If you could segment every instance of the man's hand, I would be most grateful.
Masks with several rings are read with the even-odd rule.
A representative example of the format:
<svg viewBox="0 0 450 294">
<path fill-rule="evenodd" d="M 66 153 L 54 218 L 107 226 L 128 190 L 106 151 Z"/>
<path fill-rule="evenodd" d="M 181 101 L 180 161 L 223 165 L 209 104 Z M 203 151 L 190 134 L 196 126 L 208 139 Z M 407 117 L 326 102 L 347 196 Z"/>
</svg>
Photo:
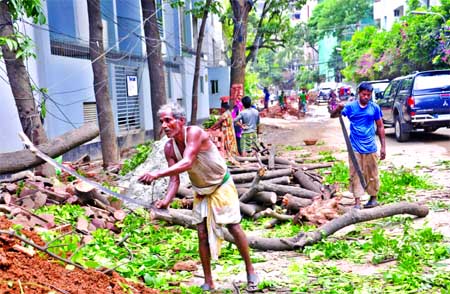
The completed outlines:
<svg viewBox="0 0 450 294">
<path fill-rule="evenodd" d="M 380 152 L 380 160 L 384 160 L 386 157 L 386 151 L 384 147 L 381 147 Z"/>
<path fill-rule="evenodd" d="M 155 180 L 159 178 L 158 173 L 156 172 L 148 172 L 146 173 L 140 177 L 139 177 L 138 181 L 144 184 L 150 184 Z"/>
<path fill-rule="evenodd" d="M 155 202 L 155 207 L 159 209 L 166 209 L 169 205 L 170 203 L 166 201 L 166 199 L 162 200 L 159 200 Z"/>
</svg>

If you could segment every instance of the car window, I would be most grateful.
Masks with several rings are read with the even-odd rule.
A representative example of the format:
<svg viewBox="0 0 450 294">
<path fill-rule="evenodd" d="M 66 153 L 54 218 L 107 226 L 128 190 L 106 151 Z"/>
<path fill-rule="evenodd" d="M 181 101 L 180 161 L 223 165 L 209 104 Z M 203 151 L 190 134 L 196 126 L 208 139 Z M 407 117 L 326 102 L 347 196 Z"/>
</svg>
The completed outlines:
<svg viewBox="0 0 450 294">
<path fill-rule="evenodd" d="M 450 73 L 440 73 L 442 74 L 426 75 L 420 75 L 416 76 L 414 83 L 414 90 L 420 90 L 438 88 L 443 88 L 449 86 L 450 86 Z"/>
<path fill-rule="evenodd" d="M 386 89 L 384 95 L 384 97 L 388 98 L 390 96 L 394 94 L 395 94 L 399 81 L 394 81 L 390 83 Z"/>
<path fill-rule="evenodd" d="M 402 82 L 401 87 L 400 85 L 400 90 L 402 93 L 407 92 L 409 92 L 412 82 L 412 78 L 407 78 L 409 79 L 404 79 Z"/>
</svg>

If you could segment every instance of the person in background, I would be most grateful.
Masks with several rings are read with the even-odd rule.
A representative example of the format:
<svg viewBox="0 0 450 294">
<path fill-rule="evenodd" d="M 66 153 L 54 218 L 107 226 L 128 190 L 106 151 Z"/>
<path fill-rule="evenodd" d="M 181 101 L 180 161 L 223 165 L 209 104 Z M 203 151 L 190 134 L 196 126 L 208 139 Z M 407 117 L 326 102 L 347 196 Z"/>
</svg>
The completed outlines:
<svg viewBox="0 0 450 294">
<path fill-rule="evenodd" d="M 258 142 L 259 126 L 260 119 L 259 116 L 259 112 L 254 108 L 252 108 L 252 104 L 250 96 L 245 96 L 242 100 L 245 109 L 234 119 L 234 122 L 241 126 L 243 130 L 241 142 L 241 149 L 243 153 L 242 156 L 247 156 L 252 153 L 252 147 Z"/>
<path fill-rule="evenodd" d="M 381 144 L 380 153 L 380 160 L 384 160 L 386 156 L 385 131 L 382 119 L 382 113 L 380 107 L 371 100 L 373 88 L 371 84 L 363 82 L 358 86 L 358 99 L 347 104 L 341 103 L 337 105 L 336 109 L 331 112 L 331 117 L 337 117 L 341 114 L 349 119 L 350 123 L 350 142 L 364 177 L 367 184 L 366 188 L 362 187 L 353 163 L 349 157 L 350 175 L 350 190 L 353 194 L 355 199 L 355 208 L 360 209 L 361 205 L 360 199 L 366 190 L 370 196 L 370 200 L 364 205 L 364 208 L 371 208 L 378 205 L 377 199 L 377 195 L 379 191 L 380 183 L 378 172 L 378 159 L 377 152 L 376 135 L 378 135 Z"/>
<path fill-rule="evenodd" d="M 163 200 L 158 200 L 155 204 L 156 208 L 164 209 L 169 206 L 176 194 L 180 185 L 179 173 L 187 172 L 194 191 L 194 200 L 192 214 L 193 224 L 197 226 L 199 245 L 199 253 L 204 275 L 204 284 L 200 287 L 204 291 L 212 291 L 214 287 L 211 268 L 211 258 L 215 259 L 219 256 L 223 234 L 223 226 L 226 226 L 233 237 L 236 246 L 245 263 L 245 267 L 247 274 L 247 291 L 257 291 L 258 277 L 251 262 L 247 238 L 240 225 L 241 218 L 238 193 L 225 161 L 217 148 L 210 139 L 208 133 L 197 126 L 186 126 L 186 113 L 178 104 L 172 103 L 162 106 L 158 112 L 163 130 L 169 139 L 165 145 L 164 151 L 169 168 L 145 173 L 138 180 L 145 184 L 149 184 L 161 177 L 170 177 L 167 193 Z"/>
<path fill-rule="evenodd" d="M 285 108 L 285 94 L 283 90 L 282 89 L 280 96 L 279 94 L 278 100 L 281 110 L 284 110 Z"/>
<path fill-rule="evenodd" d="M 304 89 L 303 88 L 299 96 L 299 116 L 301 111 L 302 112 L 304 117 L 307 110 L 307 103 L 306 90 Z"/>
<path fill-rule="evenodd" d="M 268 91 L 267 87 L 264 87 L 263 91 L 264 95 L 264 109 L 267 109 L 268 107 L 270 96 L 269 89 Z"/>
<path fill-rule="evenodd" d="M 328 110 L 330 113 L 334 111 L 335 110 L 337 106 L 340 101 L 337 97 L 336 92 L 335 94 L 334 90 L 331 90 L 330 92 L 330 96 L 328 102 Z"/>
<path fill-rule="evenodd" d="M 237 147 L 239 155 L 242 155 L 241 143 L 242 131 L 242 127 L 239 125 L 235 123 L 234 124 L 234 128 L 236 139 Z M 240 98 L 242 97 L 238 96 L 238 98 L 234 101 L 234 105 L 232 110 L 231 113 L 233 120 L 238 116 L 243 109 L 244 108 Z"/>
<path fill-rule="evenodd" d="M 224 138 L 224 145 L 225 151 L 228 157 L 233 157 L 238 155 L 238 151 L 235 132 L 232 114 L 230 111 L 230 107 L 228 102 L 221 102 L 221 110 L 222 114 L 218 121 L 210 128 L 214 130 L 219 128 L 222 130 Z"/>
</svg>

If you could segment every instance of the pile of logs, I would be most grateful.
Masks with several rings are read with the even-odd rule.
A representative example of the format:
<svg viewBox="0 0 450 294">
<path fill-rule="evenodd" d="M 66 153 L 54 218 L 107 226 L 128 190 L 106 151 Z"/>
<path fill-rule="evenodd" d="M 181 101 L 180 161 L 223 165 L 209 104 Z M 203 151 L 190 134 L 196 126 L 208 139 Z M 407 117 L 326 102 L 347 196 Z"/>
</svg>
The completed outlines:
<svg viewBox="0 0 450 294">
<path fill-rule="evenodd" d="M 335 197 L 337 188 L 333 186 L 323 185 L 323 177 L 314 170 L 331 166 L 331 164 L 302 164 L 283 158 L 275 156 L 275 151 L 273 148 L 262 154 L 270 153 L 268 156 L 246 157 L 237 157 L 238 165 L 230 166 L 229 170 L 239 195 L 241 212 L 244 216 L 256 219 L 266 216 L 273 216 L 275 220 L 266 226 L 272 227 L 275 223 L 289 219 L 294 219 L 299 222 L 305 222 L 321 225 L 338 216 L 338 206 L 340 197 Z M 185 208 L 189 208 L 192 203 L 193 191 L 189 187 L 180 187 L 177 197 L 181 198 Z M 275 212 L 277 207 L 282 208 L 282 213 Z"/>
<path fill-rule="evenodd" d="M 67 174 L 63 173 L 58 179 L 54 178 L 48 178 L 36 175 L 30 171 L 25 171 L 12 175 L 14 176 L 0 182 L 0 212 L 8 215 L 14 222 L 23 225 L 26 229 L 37 225 L 49 229 L 53 229 L 58 228 L 52 215 L 37 215 L 32 211 L 46 205 L 57 204 L 78 204 L 84 207 L 85 215 L 89 221 L 82 217 L 79 218 L 75 229 L 80 232 L 87 233 L 93 231 L 98 228 L 105 228 L 117 232 L 116 222 L 125 219 L 126 213 L 122 208 L 122 201 L 101 193 L 93 187 L 80 180 L 67 181 Z M 102 183 L 111 178 L 115 174 L 102 171 L 101 162 L 90 162 L 88 158 L 83 158 L 79 161 L 65 163 L 70 165 L 74 169 L 90 177 L 94 180 Z"/>
</svg>

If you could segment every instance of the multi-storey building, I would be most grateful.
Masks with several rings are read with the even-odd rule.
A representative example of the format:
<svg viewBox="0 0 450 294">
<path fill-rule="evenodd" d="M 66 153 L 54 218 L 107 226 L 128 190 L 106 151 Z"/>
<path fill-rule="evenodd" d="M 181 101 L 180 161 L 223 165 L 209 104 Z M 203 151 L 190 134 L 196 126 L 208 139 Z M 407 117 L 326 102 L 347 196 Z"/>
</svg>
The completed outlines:
<svg viewBox="0 0 450 294">
<path fill-rule="evenodd" d="M 373 11 L 373 16 L 376 23 L 380 29 L 386 30 L 390 30 L 393 24 L 397 21 L 403 16 L 407 13 L 407 0 L 374 0 Z M 440 0 L 421 0 L 422 5 L 429 7 L 436 5 L 440 5 Z"/>
<path fill-rule="evenodd" d="M 86 122 L 96 120 L 95 94 L 93 87 L 93 76 L 89 52 L 89 28 L 87 12 L 87 1 L 71 0 L 47 0 L 42 3 L 49 24 L 39 26 L 23 20 L 19 27 L 34 40 L 36 48 L 36 58 L 28 60 L 26 64 L 33 84 L 38 88 L 47 88 L 48 95 L 36 98 L 39 104 L 44 100 L 48 111 L 43 124 L 50 139 L 82 125 Z M 101 9 L 105 51 L 109 77 L 109 86 L 112 106 L 120 145 L 138 143 L 151 136 L 153 127 L 151 111 L 151 99 L 145 41 L 140 0 L 101 0 Z M 194 73 L 196 40 L 201 20 L 186 12 L 191 8 L 195 0 L 185 2 L 185 7 L 172 8 L 166 1 L 157 0 L 157 15 L 159 20 L 167 95 L 169 100 L 177 101 L 185 108 L 190 119 L 192 86 Z M 220 88 L 229 90 L 229 76 L 225 76 L 212 82 L 208 76 L 214 75 L 216 71 L 227 71 L 224 60 L 221 25 L 216 16 L 207 18 L 207 27 L 202 52 L 209 52 L 202 54 L 199 85 L 199 99 L 197 115 L 199 119 L 206 118 L 209 114 L 209 95 L 211 91 L 210 83 L 214 85 L 214 92 Z M 17 135 L 21 128 L 3 64 L 3 74 L 0 83 L 2 106 L 0 110 L 0 124 L 3 126 L 0 131 L 0 152 L 14 151 L 22 148 Z M 91 146 L 99 145 L 94 142 Z"/>
</svg>

